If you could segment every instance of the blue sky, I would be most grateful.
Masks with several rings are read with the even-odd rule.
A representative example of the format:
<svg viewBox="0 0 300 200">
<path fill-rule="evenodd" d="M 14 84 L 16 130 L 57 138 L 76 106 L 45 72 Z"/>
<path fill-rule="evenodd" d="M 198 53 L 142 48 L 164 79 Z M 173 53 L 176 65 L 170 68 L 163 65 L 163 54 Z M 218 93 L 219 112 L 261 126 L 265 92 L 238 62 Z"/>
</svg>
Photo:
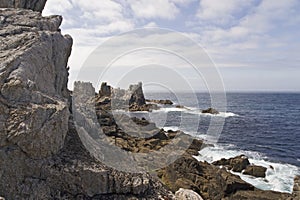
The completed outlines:
<svg viewBox="0 0 300 200">
<path fill-rule="evenodd" d="M 63 16 L 62 33 L 71 35 L 74 40 L 73 51 L 69 63 L 71 68 L 69 85 L 71 89 L 74 82 L 82 65 L 90 53 L 97 47 L 110 38 L 121 33 L 144 27 L 158 27 L 165 28 L 180 32 L 202 46 L 219 69 L 224 82 L 225 88 L 229 91 L 300 91 L 300 8 L 300 0 L 174 0 L 65 0 L 48 0 L 43 15 L 59 14 Z M 129 59 L 125 59 L 123 70 L 126 71 L 126 66 L 130 65 Z M 117 77 L 111 80 L 112 84 L 117 81 Z M 134 55 L 144 58 L 146 55 Z M 170 40 L 165 44 L 170 46 Z M 197 90 L 197 81 L 194 86 Z M 167 58 L 160 57 L 160 59 L 169 59 Z M 176 44 L 175 39 L 172 44 Z"/>
</svg>

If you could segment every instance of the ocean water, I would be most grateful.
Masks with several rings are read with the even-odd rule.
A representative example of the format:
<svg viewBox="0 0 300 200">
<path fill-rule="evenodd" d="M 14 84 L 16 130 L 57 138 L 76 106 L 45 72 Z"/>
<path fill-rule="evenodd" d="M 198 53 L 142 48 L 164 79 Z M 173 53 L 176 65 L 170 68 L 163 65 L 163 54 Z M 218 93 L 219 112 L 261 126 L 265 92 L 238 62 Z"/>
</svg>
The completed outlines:
<svg viewBox="0 0 300 200">
<path fill-rule="evenodd" d="M 151 113 L 139 112 L 131 114 L 141 117 L 145 117 L 155 122 L 157 126 L 164 128 L 166 130 L 170 129 L 175 130 L 179 129 L 196 137 L 207 139 L 207 131 L 212 119 L 217 117 L 224 118 L 225 122 L 221 133 L 214 147 L 209 147 L 200 151 L 200 155 L 197 159 L 211 162 L 223 158 L 228 158 L 243 154 L 249 157 L 250 163 L 267 167 L 268 169 L 266 178 L 257 178 L 237 173 L 242 179 L 252 184 L 261 189 L 285 192 L 292 192 L 293 182 L 294 176 L 300 173 L 300 94 L 278 93 L 227 93 L 227 111 L 223 112 L 218 115 L 202 114 L 201 110 L 211 107 L 210 95 L 206 93 L 191 94 L 189 93 L 182 93 L 174 95 L 165 93 L 145 93 L 146 98 L 151 99 L 169 99 L 173 101 L 175 105 L 169 106 L 163 106 L 158 110 Z M 176 103 L 178 105 L 180 99 L 180 104 L 186 108 L 175 108 Z"/>
</svg>

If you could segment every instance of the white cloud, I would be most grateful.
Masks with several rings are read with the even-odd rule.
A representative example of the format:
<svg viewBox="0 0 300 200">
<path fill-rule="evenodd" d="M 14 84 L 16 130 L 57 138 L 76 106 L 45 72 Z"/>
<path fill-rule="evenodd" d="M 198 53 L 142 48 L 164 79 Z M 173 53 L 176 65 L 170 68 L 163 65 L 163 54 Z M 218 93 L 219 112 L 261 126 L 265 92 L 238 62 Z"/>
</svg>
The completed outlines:
<svg viewBox="0 0 300 200">
<path fill-rule="evenodd" d="M 155 2 L 152 0 L 128 0 L 128 2 L 135 16 L 139 18 L 152 19 L 156 18 L 167 19 L 174 19 L 179 12 L 179 10 L 176 6 L 175 3 L 169 0 L 155 0 Z"/>
<path fill-rule="evenodd" d="M 170 2 L 174 2 L 176 4 L 186 6 L 193 2 L 198 1 L 196 0 L 170 0 Z"/>
<path fill-rule="evenodd" d="M 51 1 L 47 1 L 45 8 L 43 11 L 43 14 L 46 15 L 51 15 L 59 13 L 62 13 L 73 8 L 73 6 L 69 0 L 49 0 Z"/>
<path fill-rule="evenodd" d="M 169 28 L 182 31 L 204 47 L 218 66 L 223 67 L 291 66 L 295 67 L 299 65 L 298 55 L 300 42 L 298 26 L 300 22 L 300 2 L 296 0 L 287 0 L 281 1 L 265 0 L 145 0 L 48 0 L 43 15 L 58 14 L 63 15 L 64 19 L 62 26 L 62 32 L 71 34 L 74 40 L 74 47 L 70 61 L 72 78 L 90 52 L 108 38 L 114 35 L 142 27 L 150 28 L 165 24 Z M 179 49 L 188 52 L 190 56 L 196 56 L 193 49 L 183 48 L 180 41 L 176 41 L 170 36 L 161 43 L 167 47 Z M 158 34 L 144 38 L 150 46 L 152 41 L 158 41 L 162 40 Z M 135 59 L 147 59 L 147 55 L 137 55 Z M 133 59 L 129 56 L 124 63 Z M 168 62 L 175 67 L 176 63 Z M 164 58 L 157 56 L 158 60 Z M 195 5 L 199 5 L 198 9 Z"/>
<path fill-rule="evenodd" d="M 201 0 L 197 14 L 197 17 L 201 20 L 206 21 L 211 24 L 227 25 L 235 21 L 236 17 L 235 15 L 239 14 L 239 12 L 243 11 L 248 8 L 250 8 L 253 4 L 254 0 L 221 0 L 223 1 L 217 0 Z"/>
<path fill-rule="evenodd" d="M 90 20 L 96 20 L 103 22 L 109 21 L 109 22 L 121 19 L 123 18 L 123 10 L 122 6 L 118 3 L 111 0 L 106 0 L 102 1 L 96 0 L 73 0 L 73 4 L 77 5 L 80 9 L 84 11 L 84 18 Z"/>
<path fill-rule="evenodd" d="M 149 28 L 158 27 L 158 25 L 156 23 L 152 21 L 153 22 L 150 22 L 143 26 L 146 28 Z"/>
</svg>

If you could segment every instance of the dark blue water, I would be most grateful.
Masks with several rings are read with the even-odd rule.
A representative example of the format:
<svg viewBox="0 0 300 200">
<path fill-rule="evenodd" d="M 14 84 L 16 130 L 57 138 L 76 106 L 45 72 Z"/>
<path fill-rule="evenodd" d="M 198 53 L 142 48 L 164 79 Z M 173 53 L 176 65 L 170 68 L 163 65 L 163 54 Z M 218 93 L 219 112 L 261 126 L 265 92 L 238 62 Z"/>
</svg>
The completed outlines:
<svg viewBox="0 0 300 200">
<path fill-rule="evenodd" d="M 227 112 L 236 114 L 239 116 L 226 117 L 224 126 L 218 142 L 220 144 L 232 144 L 234 149 L 240 150 L 260 152 L 264 156 L 271 161 L 282 163 L 288 163 L 300 167 L 300 94 L 295 94 L 282 93 L 278 94 L 266 93 L 227 93 Z M 178 99 L 183 100 L 179 103 L 185 106 L 201 109 L 205 109 L 211 107 L 211 103 L 209 94 L 203 93 L 196 94 L 198 102 L 193 98 L 193 94 L 184 93 L 173 95 L 165 93 L 146 93 L 146 97 L 150 99 L 170 99 L 178 104 Z M 186 125 L 186 129 L 198 130 L 192 134 L 205 134 L 209 125 L 211 117 L 200 117 L 200 123 L 197 122 L 198 115 L 190 113 L 185 113 L 184 118 Z M 168 127 L 173 126 L 179 126 L 182 120 L 183 113 L 179 111 L 171 111 L 167 112 L 167 119 L 163 125 Z M 161 119 L 152 117 L 157 123 L 161 123 Z"/>
</svg>

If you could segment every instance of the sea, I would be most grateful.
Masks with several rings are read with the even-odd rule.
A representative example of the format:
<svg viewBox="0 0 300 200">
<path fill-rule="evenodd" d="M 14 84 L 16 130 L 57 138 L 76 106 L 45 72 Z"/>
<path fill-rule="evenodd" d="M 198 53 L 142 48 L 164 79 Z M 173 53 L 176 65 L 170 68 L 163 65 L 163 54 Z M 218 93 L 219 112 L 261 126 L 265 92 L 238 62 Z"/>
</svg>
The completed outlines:
<svg viewBox="0 0 300 200">
<path fill-rule="evenodd" d="M 234 157 L 242 154 L 248 156 L 250 163 L 267 167 L 266 178 L 256 178 L 236 172 L 242 179 L 263 190 L 269 190 L 292 193 L 293 187 L 293 180 L 295 176 L 300 174 L 300 93 L 226 93 L 226 111 L 216 115 L 204 114 L 201 111 L 210 107 L 212 102 L 210 93 L 181 93 L 173 94 L 169 93 L 145 92 L 146 99 L 169 99 L 175 103 L 172 105 L 157 105 L 161 108 L 150 113 L 144 112 L 137 112 L 130 114 L 140 117 L 144 117 L 156 123 L 157 126 L 168 130 L 180 130 L 195 137 L 200 138 L 204 140 L 211 141 L 211 133 L 208 131 L 211 126 L 220 126 L 220 123 L 214 124 L 214 119 L 220 119 L 222 125 L 220 133 L 213 135 L 215 140 L 212 147 L 207 147 L 201 150 L 196 158 L 202 161 L 212 162 L 224 158 Z M 178 107 L 180 105 L 185 107 Z"/>
</svg>

